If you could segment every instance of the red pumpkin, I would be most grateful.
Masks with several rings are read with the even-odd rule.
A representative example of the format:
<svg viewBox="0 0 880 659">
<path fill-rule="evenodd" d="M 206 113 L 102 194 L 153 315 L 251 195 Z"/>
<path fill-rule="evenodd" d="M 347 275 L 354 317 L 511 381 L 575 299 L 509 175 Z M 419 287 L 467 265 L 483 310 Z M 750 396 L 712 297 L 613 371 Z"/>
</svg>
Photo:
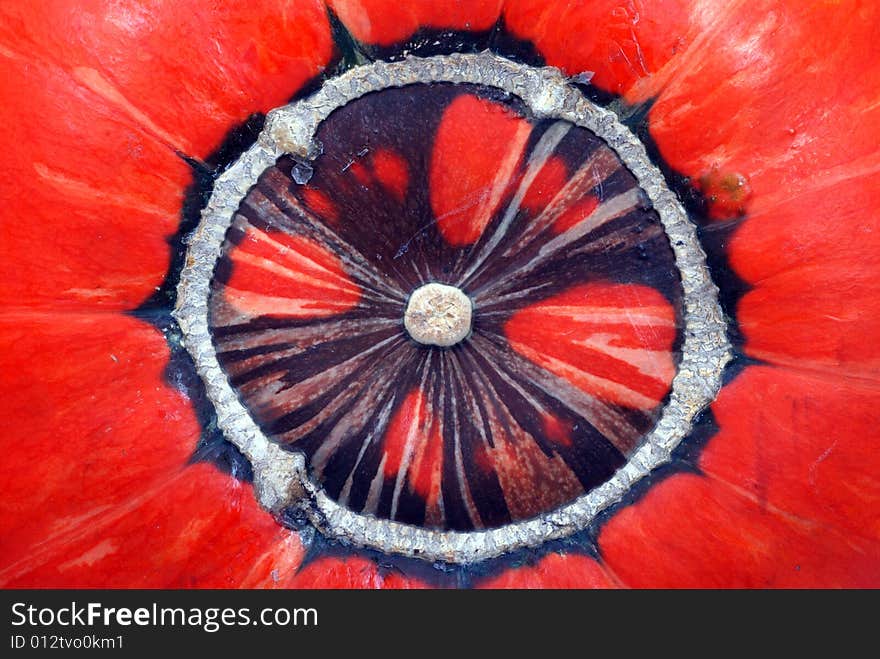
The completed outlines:
<svg viewBox="0 0 880 659">
<path fill-rule="evenodd" d="M 553 3 L 533 0 L 424 2 L 350 1 L 159 2 L 78 2 L 6 3 L 0 10 L 0 95 L 10 140 L 2 153 L 0 254 L 2 459 L 0 584 L 9 587 L 409 587 L 463 585 L 493 587 L 880 587 L 880 263 L 875 255 L 880 245 L 880 52 L 874 40 L 880 9 L 875 2 L 653 0 Z M 151 321 L 170 304 L 159 292 L 182 247 L 172 239 L 186 218 L 199 177 L 215 176 L 241 124 L 310 90 L 354 49 L 366 57 L 487 49 L 591 79 L 588 93 L 623 112 L 644 111 L 639 131 L 680 191 L 703 200 L 701 233 L 735 329 L 738 358 L 699 433 L 685 441 L 675 460 L 576 539 L 448 574 L 403 561 L 392 571 L 368 555 L 334 550 L 305 562 L 301 538 L 260 508 L 247 480 L 197 459 L 204 421 L 186 383 L 169 380 L 170 344 Z M 458 221 L 459 197 L 497 184 L 484 173 L 499 157 L 484 150 L 483 155 L 433 163 L 439 228 L 451 245 L 473 242 L 485 226 L 478 213 Z M 448 154 L 489 132 L 523 144 L 527 135 L 517 121 L 475 100 L 463 100 L 439 133 Z M 402 200 L 413 183 L 406 162 L 389 150 L 352 173 Z M 506 334 L 523 352 L 550 339 L 531 327 L 534 307 L 511 319 Z M 666 395 L 666 375 L 641 384 L 638 401 L 614 392 L 615 403 L 646 408 Z M 524 204 L 540 208 L 565 168 L 550 164 Z M 303 202 L 332 223 L 336 202 L 316 185 Z M 415 479 L 436 496 L 437 481 L 427 466 Z M 613 302 L 631 294 L 609 287 L 590 293 Z M 565 445 L 565 425 L 554 419 L 544 430 Z M 455 167 L 463 184 L 444 187 L 444 167 Z M 567 232 L 581 218 L 562 216 L 554 229 Z M 417 393 L 401 422 L 421 415 Z M 345 29 L 331 31 L 328 8 Z M 329 307 L 357 304 L 355 293 Z M 660 351 L 672 341 L 654 337 Z"/>
</svg>

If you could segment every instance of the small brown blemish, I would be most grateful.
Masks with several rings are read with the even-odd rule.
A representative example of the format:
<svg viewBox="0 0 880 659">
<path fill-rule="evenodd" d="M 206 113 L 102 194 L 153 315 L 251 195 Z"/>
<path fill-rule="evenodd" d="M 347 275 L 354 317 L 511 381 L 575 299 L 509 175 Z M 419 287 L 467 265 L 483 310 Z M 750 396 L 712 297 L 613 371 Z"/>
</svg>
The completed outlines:
<svg viewBox="0 0 880 659">
<path fill-rule="evenodd" d="M 747 203 L 751 198 L 752 190 L 748 180 L 744 175 L 736 172 L 723 172 L 714 167 L 710 172 L 702 176 L 699 181 L 699 187 L 708 200 L 710 216 L 716 219 L 726 219 L 745 214 Z"/>
</svg>

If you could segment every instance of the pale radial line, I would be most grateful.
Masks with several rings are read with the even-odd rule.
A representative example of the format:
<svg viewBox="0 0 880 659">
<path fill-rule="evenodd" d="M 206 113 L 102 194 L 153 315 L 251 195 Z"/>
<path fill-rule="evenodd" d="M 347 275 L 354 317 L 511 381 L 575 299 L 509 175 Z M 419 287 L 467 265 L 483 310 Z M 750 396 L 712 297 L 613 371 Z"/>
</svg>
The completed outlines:
<svg viewBox="0 0 880 659">
<path fill-rule="evenodd" d="M 537 410 L 542 413 L 547 414 L 549 413 L 545 406 L 543 405 L 529 393 L 514 379 L 502 368 L 497 368 L 496 371 L 497 375 L 515 390 Z"/>
<path fill-rule="evenodd" d="M 355 333 L 345 331 L 339 327 L 346 324 L 333 320 L 340 316 L 330 316 L 332 322 L 318 323 L 298 328 L 282 328 L 264 337 L 258 332 L 235 334 L 216 340 L 217 353 L 223 369 L 233 377 L 237 377 L 241 374 L 251 373 L 267 364 L 288 359 L 330 343 L 336 343 L 352 335 L 357 338 L 373 336 L 378 342 L 382 335 L 388 335 L 396 321 L 388 319 L 378 319 L 350 323 L 355 326 Z"/>
<path fill-rule="evenodd" d="M 355 307 L 357 303 L 350 303 L 326 301 L 318 301 L 314 298 L 295 298 L 265 295 L 235 288 L 231 286 L 226 286 L 223 292 L 226 302 L 241 311 L 246 311 L 254 318 L 260 316 L 281 314 L 298 318 L 310 318 L 316 316 L 338 315 Z M 321 309 L 314 308 L 317 303 Z"/>
<path fill-rule="evenodd" d="M 415 419 L 416 432 L 412 448 L 410 461 L 406 471 L 409 478 L 411 492 L 425 458 L 425 454 L 431 435 L 435 411 L 433 404 L 433 394 L 439 378 L 436 366 L 428 365 L 428 378 L 421 393 L 422 409 L 426 423 L 422 428 L 418 423 L 419 419 Z"/>
<path fill-rule="evenodd" d="M 633 225 L 614 230 L 600 237 L 589 240 L 569 254 L 572 256 L 583 254 L 594 254 L 599 251 L 608 254 L 631 250 L 640 244 L 647 243 L 656 238 L 665 234 L 660 226 L 652 224 L 642 228 L 641 232 L 637 234 L 632 234 Z"/>
<path fill-rule="evenodd" d="M 342 408 L 351 402 L 364 387 L 353 381 L 345 387 L 318 412 L 298 425 L 280 434 L 280 439 L 291 446 L 332 416 Z M 329 448 L 330 444 L 335 442 L 333 431 L 329 434 L 321 448 L 327 447 L 324 452 L 318 451 L 312 459 L 313 469 L 319 474 L 323 473 L 324 461 L 327 457 L 326 452 Z M 365 396 L 356 404 L 362 404 L 364 400 L 370 400 L 369 396 Z M 286 410 L 278 419 L 294 410 Z M 302 409 L 303 405 L 299 404 L 293 409 L 297 410 Z"/>
<path fill-rule="evenodd" d="M 72 75 L 76 81 L 121 110 L 136 122 L 142 130 L 150 133 L 156 138 L 174 151 L 185 154 L 190 154 L 194 151 L 186 140 L 161 128 L 144 112 L 131 103 L 119 89 L 96 69 L 82 66 L 72 68 Z M 187 156 L 203 165 L 202 161 L 191 156 Z"/>
<path fill-rule="evenodd" d="M 495 410 L 497 416 L 498 409 L 497 404 L 500 398 L 484 372 L 472 355 L 468 355 L 469 360 L 473 366 L 472 373 L 476 385 L 477 394 L 486 407 L 487 411 L 491 409 Z M 497 442 L 502 438 L 494 433 L 492 433 L 493 444 L 497 446 Z M 496 395 L 492 398 L 486 394 L 490 390 Z M 490 414 L 488 421 L 491 429 L 493 424 Z"/>
<path fill-rule="evenodd" d="M 492 311 L 487 310 L 497 305 L 511 302 L 531 296 L 548 287 L 552 287 L 552 283 L 548 282 L 510 293 L 496 295 L 488 297 L 480 294 L 475 295 L 474 302 L 479 308 L 481 317 L 489 315 L 509 314 L 511 309 L 507 309 Z"/>
<path fill-rule="evenodd" d="M 575 345 L 580 345 L 592 350 L 604 353 L 616 360 L 626 363 L 636 368 L 642 374 L 662 382 L 671 381 L 674 373 L 674 368 L 672 364 L 671 351 L 667 350 L 652 350 L 645 348 L 622 347 L 611 345 L 612 341 L 617 340 L 618 336 L 612 333 L 592 333 L 589 338 L 574 341 Z M 668 369 L 660 362 L 664 356 L 669 356 Z"/>
<path fill-rule="evenodd" d="M 288 346 L 287 344 L 280 344 L 267 351 L 237 359 L 227 359 L 223 367 L 233 378 L 240 373 L 250 372 L 276 362 L 300 355 L 313 348 L 323 345 L 323 342 L 309 345 Z"/>
<path fill-rule="evenodd" d="M 483 443 L 487 449 L 491 448 L 485 427 L 485 420 L 479 407 L 476 403 L 472 387 L 470 387 L 464 376 L 465 371 L 459 360 L 457 355 L 453 354 L 451 356 L 455 361 L 455 374 L 464 396 L 472 414 L 476 417 L 474 426 L 477 430 Z M 479 368 L 469 351 L 463 351 L 464 357 L 472 364 L 472 372 Z"/>
<path fill-rule="evenodd" d="M 435 382 L 438 393 L 437 397 L 438 401 L 437 412 L 431 417 L 432 423 L 431 431 L 435 422 L 438 427 L 438 431 L 436 435 L 441 443 L 440 450 L 441 459 L 440 461 L 439 488 L 437 504 L 441 520 L 446 521 L 445 506 L 443 495 L 443 466 L 445 458 L 444 453 L 446 433 L 446 429 L 444 424 L 446 407 L 446 386 L 447 378 L 446 371 L 448 367 L 446 363 L 445 353 L 441 353 L 438 358 L 439 364 L 439 375 Z M 428 436 L 430 438 L 434 437 L 435 433 L 429 431 Z M 432 473 L 432 488 L 434 475 Z"/>
<path fill-rule="evenodd" d="M 254 329 L 243 332 L 225 335 L 214 339 L 218 348 L 218 355 L 227 357 L 235 352 L 260 349 L 267 350 L 249 356 L 271 355 L 279 350 L 298 348 L 302 350 L 342 338 L 349 338 L 353 336 L 365 336 L 386 330 L 391 326 L 400 323 L 397 319 L 378 317 L 355 320 L 347 318 L 339 320 L 339 316 L 333 316 L 304 326 L 296 327 L 285 326 L 269 330 L 265 329 Z M 236 327 L 241 325 L 216 324 L 214 328 L 223 328 Z M 351 328 L 357 330 L 352 333 Z"/>
<path fill-rule="evenodd" d="M 601 184 L 620 169 L 621 165 L 614 152 L 604 146 L 599 146 L 589 155 L 585 161 L 541 212 L 529 225 L 515 243 L 507 248 L 503 255 L 509 257 L 521 251 L 554 223 L 564 212 L 583 199 L 591 189 Z M 601 163 L 602 167 L 597 175 L 596 163 Z"/>
<path fill-rule="evenodd" d="M 402 242 L 396 253 L 392 258 L 392 260 L 396 260 L 409 252 L 410 247 L 416 239 L 433 226 L 436 226 L 438 223 L 437 219 L 432 216 L 429 220 L 420 226 L 416 226 L 414 233 L 406 240 Z"/>
<path fill-rule="evenodd" d="M 669 308 L 662 306 L 647 306 L 639 307 L 637 312 L 631 312 L 627 307 L 580 305 L 540 304 L 541 315 L 549 317 L 559 317 L 582 323 L 586 325 L 622 325 L 658 327 L 676 327 L 675 319 L 669 317 Z"/>
<path fill-rule="evenodd" d="M 380 463 L 369 488 L 368 495 L 363 508 L 363 512 L 374 515 L 377 510 L 384 480 L 384 471 L 387 458 L 387 453 L 383 453 Z"/>
<path fill-rule="evenodd" d="M 557 399 L 583 418 L 620 450 L 625 453 L 629 451 L 640 433 L 634 428 L 619 414 L 613 411 L 608 405 L 559 376 L 534 363 L 511 349 L 508 345 L 505 338 L 495 334 L 507 348 L 503 353 L 494 343 L 483 336 L 474 335 L 472 338 L 476 344 L 482 345 L 482 352 L 487 355 L 493 355 L 499 369 L 506 363 L 512 363 L 539 388 L 551 397 Z"/>
<path fill-rule="evenodd" d="M 363 420 L 359 427 L 363 427 L 369 418 L 368 412 L 371 407 L 378 406 L 378 402 L 381 398 L 381 391 L 370 389 L 358 399 L 358 394 L 366 388 L 364 384 L 356 381 L 350 383 L 318 412 L 298 425 L 280 434 L 280 439 L 289 444 L 294 444 L 300 439 L 334 414 L 354 400 L 353 409 L 344 415 L 346 419 L 350 417 L 352 413 L 362 413 L 357 417 Z M 355 427 L 357 419 L 349 426 L 338 423 L 312 458 L 313 466 L 316 471 L 321 473 L 330 454 L 344 438 L 337 433 L 347 431 L 349 427 Z M 294 409 L 301 409 L 303 405 L 297 405 Z M 399 345 L 388 352 L 393 353 Z"/>
<path fill-rule="evenodd" d="M 408 431 L 401 462 L 399 466 L 392 497 L 390 517 L 393 520 L 396 516 L 399 498 L 408 469 L 411 461 L 418 432 L 418 413 L 413 420 Z M 423 371 L 418 391 L 421 404 L 425 406 L 425 385 L 431 372 L 430 364 L 433 351 L 426 351 L 426 356 L 420 369 Z"/>
<path fill-rule="evenodd" d="M 453 443 L 453 451 L 455 459 L 455 471 L 460 493 L 473 528 L 481 528 L 485 525 L 473 500 L 473 496 L 465 473 L 461 448 L 462 437 L 458 406 L 451 405 L 454 426 Z M 461 365 L 455 352 L 450 351 L 450 371 L 454 371 L 454 377 L 457 381 L 463 393 L 469 400 L 473 396 L 473 392 L 465 380 Z M 484 444 L 488 447 L 481 415 L 475 405 L 473 410 L 479 418 L 480 422 L 478 429 Z"/>
<path fill-rule="evenodd" d="M 240 229 L 244 230 L 245 234 L 245 240 L 250 240 L 254 242 L 258 242 L 265 243 L 272 247 L 285 256 L 290 256 L 294 261 L 309 263 L 316 269 L 324 272 L 342 281 L 346 280 L 340 274 L 326 267 L 326 265 L 321 263 L 291 247 L 280 242 L 274 238 L 261 228 L 257 227 L 244 215 L 238 214 L 236 219 L 240 220 Z M 325 248 L 317 243 L 312 243 L 323 249 Z M 292 237 L 299 237 L 292 234 L 286 233 Z M 253 232 L 247 230 L 252 228 Z"/>
<path fill-rule="evenodd" d="M 295 401 L 304 395 L 308 396 L 312 389 L 321 390 L 318 385 L 326 381 L 331 381 L 348 375 L 373 353 L 394 342 L 403 340 L 398 336 L 392 336 L 380 342 L 363 352 L 353 356 L 311 377 L 301 381 L 290 387 L 277 391 L 272 391 L 265 387 L 260 390 L 267 403 L 277 403 L 271 407 L 286 406 L 292 403 L 297 408 L 302 406 Z M 289 370 L 280 364 L 277 369 L 266 375 L 278 374 L 282 375 Z M 245 384 L 250 384 L 253 380 L 245 379 Z M 241 374 L 243 379 L 248 374 Z"/>
<path fill-rule="evenodd" d="M 542 461 L 538 471 L 546 469 L 545 474 L 555 471 L 557 476 L 563 475 L 575 483 L 580 493 L 584 493 L 584 488 L 573 469 L 557 451 L 547 456 L 536 436 L 520 424 L 507 401 L 481 369 L 476 369 L 477 375 L 482 381 L 482 394 L 484 401 L 494 409 L 494 414 L 490 419 L 490 425 L 499 427 L 499 431 L 492 434 L 499 438 L 495 446 L 500 448 L 501 440 L 505 445 L 503 451 L 528 452 Z M 502 491 L 506 492 L 505 483 L 509 482 L 503 473 L 498 473 Z M 515 514 L 508 503 L 510 514 Z"/>
<path fill-rule="evenodd" d="M 389 377 L 384 386 L 378 385 L 373 381 L 369 385 L 363 382 L 357 382 L 353 383 L 322 410 L 315 418 L 322 416 L 327 417 L 346 405 L 354 399 L 353 403 L 348 410 L 336 422 L 333 428 L 323 440 L 320 447 L 312 457 L 313 467 L 318 475 L 322 474 L 328 460 L 338 449 L 340 445 L 347 437 L 350 431 L 365 428 L 371 418 L 370 411 L 378 406 L 386 390 L 391 385 Z M 383 361 L 392 361 L 395 349 L 384 356 Z M 343 394 L 349 392 L 350 396 L 336 404 Z"/>
<path fill-rule="evenodd" d="M 317 232 L 319 238 L 327 240 L 327 235 L 322 235 L 316 227 L 324 225 L 319 220 L 314 222 L 303 217 L 298 218 L 304 227 L 294 224 L 291 218 L 282 207 L 258 188 L 254 188 L 245 201 L 248 209 L 250 209 L 273 227 L 289 236 L 302 238 L 322 244 L 314 239 Z M 334 249 L 328 244 L 331 251 L 345 266 L 346 274 L 357 280 L 357 284 L 365 291 L 371 291 L 385 300 L 396 301 L 398 293 L 385 285 L 383 280 L 373 273 L 370 263 L 361 266 L 353 261 L 345 250 Z M 235 220 L 241 224 L 246 223 L 257 231 L 265 233 L 262 229 L 255 227 L 247 216 L 239 212 Z M 302 216 L 308 213 L 305 208 L 291 209 Z M 383 292 L 382 285 L 388 290 Z M 392 290 L 393 296 L 387 292 Z"/>
<path fill-rule="evenodd" d="M 339 496 L 339 504 L 348 508 L 348 501 L 353 483 L 355 474 L 368 448 L 372 443 L 375 438 L 380 436 L 385 429 L 390 418 L 393 404 L 393 395 L 387 401 L 377 417 L 376 422 L 373 428 L 366 436 L 359 451 L 355 462 L 346 480 L 343 488 Z M 386 391 L 391 387 L 386 387 Z"/>
<path fill-rule="evenodd" d="M 245 241 L 249 240 L 266 244 L 274 248 L 285 258 L 300 266 L 310 266 L 314 269 L 324 273 L 334 280 L 338 281 L 340 289 L 360 293 L 360 288 L 353 289 L 346 287 L 353 283 L 344 275 L 329 268 L 325 265 L 304 254 L 291 246 L 284 245 L 271 237 L 264 231 L 254 226 L 242 216 L 244 220 L 242 224 L 247 224 L 254 231 L 245 233 Z M 239 252 L 251 258 L 268 264 L 274 268 L 266 267 L 271 271 L 291 279 L 298 280 L 299 271 L 292 270 L 287 266 L 262 256 L 251 254 L 246 247 L 239 246 Z M 326 280 L 309 277 L 315 281 L 320 281 L 326 286 Z M 321 245 L 313 243 L 321 249 L 326 249 Z"/>
<path fill-rule="evenodd" d="M 533 362 L 540 357 L 555 367 L 556 371 L 549 371 L 554 373 L 559 371 L 587 381 L 596 386 L 597 389 L 606 389 L 626 398 L 628 404 L 639 409 L 651 409 L 659 405 L 660 401 L 635 390 L 619 382 L 612 380 L 584 371 L 569 363 L 548 355 L 539 353 L 526 345 L 513 343 L 512 348 Z"/>
<path fill-rule="evenodd" d="M 493 442 L 495 449 L 500 449 L 502 443 L 515 450 L 516 444 L 514 428 L 518 428 L 523 435 L 527 436 L 537 445 L 536 439 L 524 428 L 519 424 L 511 412 L 506 402 L 480 367 L 476 365 L 474 359 L 470 359 L 475 365 L 473 373 L 478 393 L 486 407 L 488 415 L 488 422 L 492 431 Z M 502 429 L 508 431 L 509 437 L 501 433 Z M 510 507 L 505 498 L 505 504 L 510 512 Z M 504 491 L 503 484 L 501 488 Z"/>
<path fill-rule="evenodd" d="M 624 589 L 631 589 L 631 587 L 618 576 L 605 561 L 603 558 L 596 542 L 595 541 L 591 543 L 597 556 L 595 560 L 596 564 L 605 575 L 608 580 L 615 588 Z"/>
<path fill-rule="evenodd" d="M 483 400 L 488 405 L 500 402 L 503 407 L 505 412 L 505 416 L 521 429 L 526 434 L 531 436 L 515 419 L 508 406 L 504 401 L 481 367 L 472 355 L 468 355 L 469 359 L 472 363 L 475 376 L 482 382 L 482 387 Z M 495 370 L 498 376 L 511 385 L 532 404 L 540 411 L 546 411 L 544 407 L 537 402 L 533 397 L 529 395 L 520 387 L 498 366 Z M 486 391 L 490 391 L 494 394 L 491 398 L 485 395 Z M 501 409 L 495 404 L 496 411 Z"/>
<path fill-rule="evenodd" d="M 485 295 L 499 290 L 503 291 L 509 289 L 510 285 L 514 283 L 546 262 L 560 250 L 575 241 L 605 224 L 623 215 L 638 206 L 641 200 L 641 191 L 637 188 L 633 188 L 612 198 L 601 204 L 585 219 L 568 231 L 557 236 L 542 246 L 536 255 L 527 263 L 516 271 L 512 277 L 491 282 L 477 291 L 474 295 Z"/>
<path fill-rule="evenodd" d="M 329 244 L 334 244 L 338 245 L 337 255 L 365 279 L 372 282 L 393 299 L 405 299 L 404 294 L 396 288 L 389 285 L 374 269 L 373 265 L 355 248 L 309 210 L 284 186 L 280 190 L 270 186 L 280 201 L 286 205 L 287 209 L 280 206 L 272 199 L 268 197 L 258 188 L 254 190 L 280 210 L 286 221 L 290 223 L 290 218 L 284 214 L 286 210 L 295 212 L 305 224 L 309 227 Z"/>
<path fill-rule="evenodd" d="M 376 383 L 374 379 L 368 384 L 362 381 L 353 383 L 343 392 L 332 401 L 314 418 L 327 417 L 350 402 L 350 398 L 354 398 L 353 404 L 336 422 L 334 427 L 323 440 L 320 447 L 312 457 L 313 467 L 318 474 L 322 474 L 327 461 L 345 439 L 350 431 L 363 429 L 369 424 L 371 417 L 370 410 L 378 407 L 392 383 L 392 377 Z M 406 353 L 400 349 L 401 345 L 396 345 L 383 356 L 383 363 L 398 362 L 403 361 L 406 355 L 397 354 L 395 360 L 395 353 Z M 339 403 L 334 405 L 343 395 L 352 392 Z"/>
<path fill-rule="evenodd" d="M 397 305 L 401 303 L 367 287 L 361 287 L 359 282 L 353 277 L 351 283 L 356 289 L 349 288 L 343 289 L 330 282 L 315 279 L 311 285 L 322 288 L 327 292 L 341 291 L 356 295 L 357 299 L 345 302 L 332 300 L 329 296 L 323 297 L 316 294 L 314 297 L 300 298 L 278 298 L 282 299 L 296 299 L 319 304 L 325 306 L 337 306 L 347 310 L 352 310 L 358 307 L 362 309 L 371 309 L 381 308 L 385 305 Z M 293 281 L 298 281 L 293 278 L 279 273 L 272 273 Z M 257 291 L 245 291 L 270 298 L 279 296 L 267 296 Z M 253 263 L 254 266 L 271 272 L 271 268 L 265 268 Z M 237 256 L 231 261 L 243 260 Z M 234 290 L 231 286 L 226 285 L 227 290 Z M 258 317 L 252 314 L 252 318 Z"/>
<path fill-rule="evenodd" d="M 440 518 L 446 525 L 446 501 L 443 495 L 443 469 L 446 459 L 446 385 L 448 378 L 446 372 L 450 367 L 446 362 L 446 356 L 444 352 L 440 356 L 440 378 L 438 384 L 440 391 L 440 410 L 437 414 L 438 423 L 440 424 L 440 471 L 438 484 L 439 488 L 437 500 L 437 506 L 440 510 Z"/>
<path fill-rule="evenodd" d="M 439 277 L 434 271 L 430 260 L 422 253 L 422 261 L 424 266 L 425 274 L 421 282 L 421 284 L 441 281 L 443 277 Z"/>
<path fill-rule="evenodd" d="M 413 258 L 409 262 L 410 269 L 414 272 L 419 285 L 425 284 L 425 279 L 418 266 L 418 265 Z"/>
<path fill-rule="evenodd" d="M 571 129 L 572 125 L 565 121 L 557 121 L 543 134 L 533 149 L 528 160 L 525 174 L 513 198 L 506 208 L 503 218 L 489 240 L 482 246 L 478 255 L 474 258 L 470 267 L 462 276 L 457 284 L 459 288 L 466 287 L 470 280 L 475 276 L 503 239 L 509 230 L 520 209 L 522 201 L 538 174 L 561 141 Z"/>
<path fill-rule="evenodd" d="M 294 271 L 278 262 L 265 257 L 254 255 L 240 249 L 232 259 L 234 263 L 237 262 L 249 265 L 281 278 L 293 281 L 299 284 L 306 284 L 325 289 L 329 291 L 336 290 L 361 296 L 361 290 L 355 287 L 340 285 L 346 279 L 334 276 L 340 283 L 336 283 L 300 272 Z M 350 285 L 354 283 L 349 280 Z"/>
<path fill-rule="evenodd" d="M 410 259 L 410 268 L 415 272 L 419 285 L 423 285 L 435 281 L 428 265 L 425 266 L 425 272 L 423 273 L 415 259 Z"/>
<path fill-rule="evenodd" d="M 175 218 L 179 211 L 172 208 L 165 208 L 149 204 L 146 200 L 127 195 L 121 191 L 113 191 L 102 186 L 94 186 L 82 180 L 68 176 L 60 171 L 54 170 L 44 163 L 32 162 L 36 174 L 68 199 L 80 199 L 97 202 L 104 205 L 129 209 L 135 207 L 137 211 L 167 219 Z M 151 187 L 151 192 L 156 193 L 156 188 Z M 179 204 L 179 194 L 175 200 Z"/>
<path fill-rule="evenodd" d="M 638 206 L 642 199 L 641 189 L 635 187 L 601 203 L 585 218 L 569 230 L 553 238 L 540 247 L 536 258 L 538 262 L 551 256 L 561 248 L 579 239 L 612 220 Z M 526 265 L 526 270 L 534 266 L 534 260 Z"/>
<path fill-rule="evenodd" d="M 400 297 L 397 299 L 405 299 L 408 294 L 401 286 L 400 282 L 405 280 L 405 275 L 400 266 L 404 268 L 408 267 L 412 269 L 416 272 L 417 276 L 421 276 L 414 263 L 414 259 L 406 259 L 404 264 L 399 262 L 399 257 L 406 253 L 408 249 L 402 253 L 398 253 L 384 261 L 386 265 L 398 279 L 395 283 L 395 290 L 398 291 Z M 406 244 L 412 243 L 422 230 L 420 229 Z"/>
</svg>

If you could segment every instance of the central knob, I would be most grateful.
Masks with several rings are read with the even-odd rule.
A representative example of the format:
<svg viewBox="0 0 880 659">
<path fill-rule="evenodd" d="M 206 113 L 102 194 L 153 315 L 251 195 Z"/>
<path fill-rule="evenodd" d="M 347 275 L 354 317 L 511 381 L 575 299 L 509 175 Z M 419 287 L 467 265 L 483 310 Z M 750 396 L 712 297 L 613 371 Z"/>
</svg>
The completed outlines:
<svg viewBox="0 0 880 659">
<path fill-rule="evenodd" d="M 472 302 L 459 288 L 437 283 L 430 283 L 417 288 L 410 296 L 404 315 L 404 325 L 411 338 L 419 343 L 444 347 L 452 346 L 466 337 L 471 332 L 472 312 Z"/>
</svg>

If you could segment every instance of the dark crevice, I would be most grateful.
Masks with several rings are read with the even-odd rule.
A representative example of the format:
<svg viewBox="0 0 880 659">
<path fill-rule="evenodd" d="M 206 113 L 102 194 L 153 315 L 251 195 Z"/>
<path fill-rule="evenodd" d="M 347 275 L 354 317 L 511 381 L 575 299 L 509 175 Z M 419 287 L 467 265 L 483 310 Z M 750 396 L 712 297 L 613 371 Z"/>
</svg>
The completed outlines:
<svg viewBox="0 0 880 659">
<path fill-rule="evenodd" d="M 203 462 L 212 464 L 224 472 L 241 481 L 249 483 L 253 482 L 253 472 L 250 462 L 240 451 L 237 447 L 226 439 L 213 422 L 213 427 L 203 432 L 195 450 L 189 460 L 190 464 Z"/>
<path fill-rule="evenodd" d="M 194 182 L 185 190 L 180 223 L 176 232 L 167 239 L 170 251 L 170 264 L 163 282 L 151 296 L 130 313 L 140 319 L 152 323 L 161 329 L 173 322 L 170 313 L 176 303 L 176 287 L 185 261 L 187 240 L 199 224 L 201 213 L 211 196 L 216 178 L 237 161 L 241 154 L 254 144 L 265 122 L 265 114 L 253 114 L 240 125 L 229 132 L 223 142 L 213 154 L 204 161 L 200 161 L 178 152 L 179 157 L 190 166 Z"/>
<path fill-rule="evenodd" d="M 216 178 L 231 165 L 256 141 L 265 121 L 264 114 L 254 114 L 239 126 L 230 131 L 220 147 L 205 161 L 200 161 L 181 153 L 177 154 L 191 167 L 193 182 L 185 191 L 178 230 L 168 240 L 170 251 L 170 264 L 163 282 L 152 295 L 129 314 L 153 325 L 163 333 L 170 350 L 169 362 L 165 370 L 165 380 L 191 401 L 202 432 L 189 462 L 210 462 L 226 473 L 248 482 L 252 479 L 251 465 L 234 444 L 225 439 L 217 426 L 215 409 L 208 398 L 203 382 L 196 372 L 194 363 L 182 343 L 182 334 L 171 314 L 177 299 L 176 287 L 185 262 L 187 239 L 198 226 L 202 211 L 210 198 Z"/>
<path fill-rule="evenodd" d="M 471 588 L 508 570 L 535 566 L 546 556 L 556 553 L 582 556 L 595 560 L 601 559 L 590 530 L 585 530 L 564 539 L 549 541 L 538 547 L 516 550 L 499 557 L 465 565 L 452 564 L 441 561 L 428 562 L 422 559 L 390 555 L 378 551 L 353 546 L 349 543 L 329 538 L 317 532 L 307 545 L 307 550 L 299 571 L 306 569 L 309 565 L 323 558 L 349 559 L 361 558 L 374 562 L 380 577 L 395 573 L 433 588 Z M 313 528 L 306 521 L 301 528 Z"/>
<path fill-rule="evenodd" d="M 330 7 L 328 5 L 327 10 L 333 40 L 339 52 L 340 58 L 338 63 L 329 77 L 337 75 L 357 66 L 371 62 L 372 58 L 362 50 L 358 42 Z"/>
<path fill-rule="evenodd" d="M 719 290 L 719 301 L 728 325 L 728 338 L 737 353 L 741 352 L 744 339 L 737 320 L 736 311 L 739 301 L 750 290 L 750 286 L 736 274 L 730 266 L 727 250 L 730 239 L 735 231 L 742 223 L 743 217 L 722 221 L 710 218 L 708 198 L 699 191 L 690 178 L 674 170 L 665 160 L 650 133 L 649 113 L 652 103 L 642 104 L 639 111 L 630 111 L 628 106 L 622 105 L 624 121 L 643 143 L 650 158 L 662 173 L 668 186 L 680 200 L 691 220 L 697 228 L 697 234 L 704 251 L 711 276 Z"/>
<path fill-rule="evenodd" d="M 303 561 L 298 570 L 300 572 L 316 561 L 326 558 L 345 560 L 361 558 L 371 561 L 376 565 L 378 575 L 383 578 L 396 574 L 407 579 L 423 583 L 434 588 L 469 588 L 472 584 L 473 575 L 467 566 L 455 566 L 442 563 L 432 563 L 416 558 L 408 558 L 384 554 L 380 552 L 356 547 L 341 541 L 330 539 L 320 533 L 316 533 L 310 543 Z"/>
<path fill-rule="evenodd" d="M 547 66 L 545 60 L 533 43 L 516 37 L 507 29 L 502 15 L 497 22 L 492 32 L 490 51 L 517 62 L 537 67 Z"/>
<path fill-rule="evenodd" d="M 608 521 L 624 508 L 636 504 L 646 496 L 652 488 L 659 485 L 667 479 L 679 474 L 686 473 L 701 475 L 700 471 L 689 462 L 682 460 L 677 460 L 658 467 L 631 486 L 620 501 L 600 513 L 586 529 L 585 534 L 594 547 L 599 547 L 599 539 L 603 528 Z M 599 549 L 599 557 L 602 558 L 601 549 Z"/>
<path fill-rule="evenodd" d="M 360 44 L 367 56 L 374 60 L 397 61 L 401 60 L 408 56 L 427 57 L 457 53 L 473 53 L 488 49 L 494 33 L 494 29 L 478 32 L 470 32 L 429 28 L 422 28 L 401 44 L 389 46 L 380 46 L 365 44 Z"/>
</svg>

